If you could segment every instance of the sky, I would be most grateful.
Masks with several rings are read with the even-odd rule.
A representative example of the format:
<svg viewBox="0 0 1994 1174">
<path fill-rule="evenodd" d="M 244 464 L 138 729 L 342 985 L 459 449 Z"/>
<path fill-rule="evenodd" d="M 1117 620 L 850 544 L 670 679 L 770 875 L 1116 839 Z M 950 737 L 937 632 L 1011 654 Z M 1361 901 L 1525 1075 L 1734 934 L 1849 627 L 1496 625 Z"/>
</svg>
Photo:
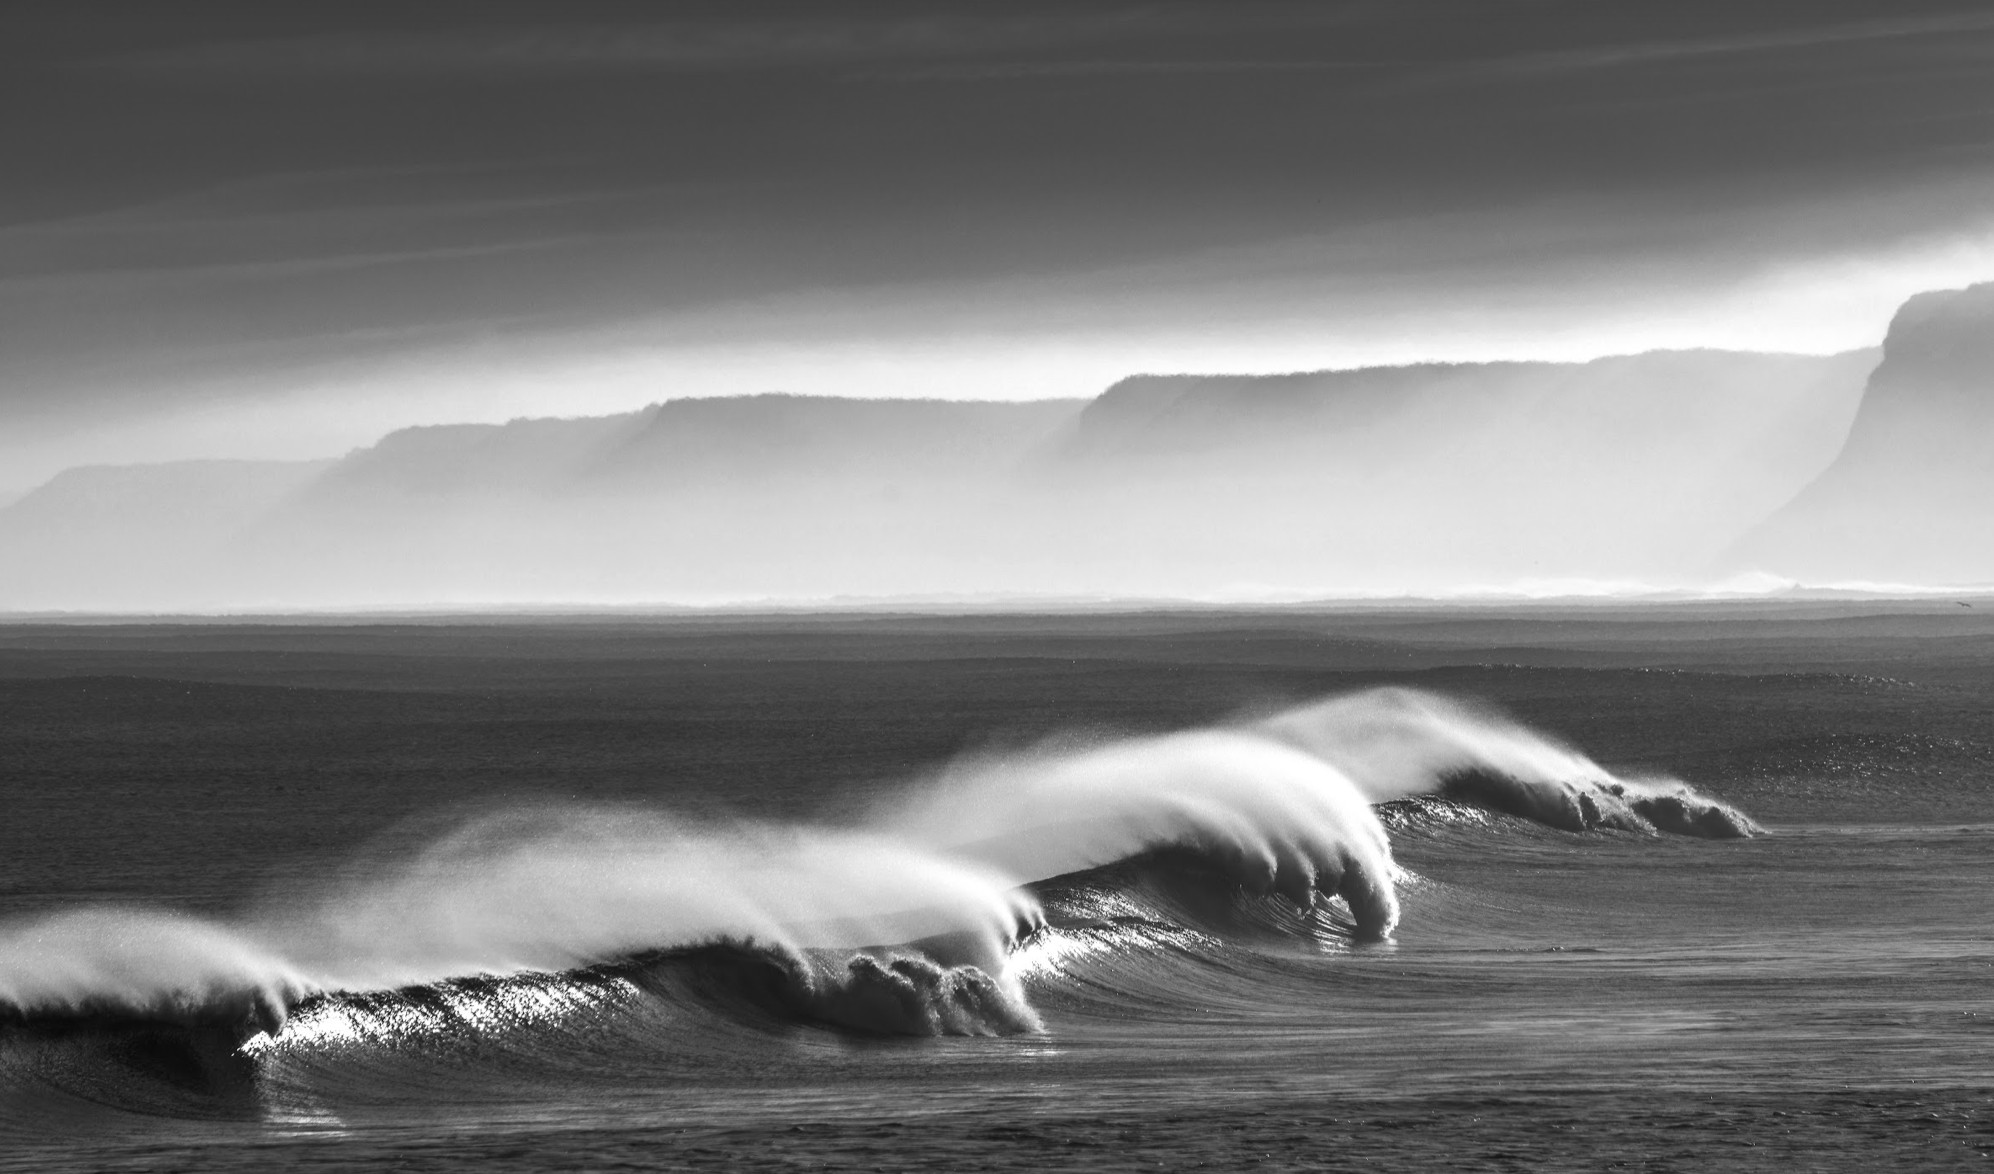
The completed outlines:
<svg viewBox="0 0 1994 1174">
<path fill-rule="evenodd" d="M 1958 2 L 1486 0 L 1278 3 L 448 3 L 83 3 L 0 6 L 0 495 L 27 489 L 67 465 L 191 457 L 331 457 L 405 424 L 607 413 L 679 396 L 761 392 L 1011 399 L 1093 395 L 1119 376 L 1146 371 L 1279 371 L 1432 360 L 1560 358 L 1695 345 L 1826 353 L 1875 343 L 1908 293 L 1994 278 L 1994 7 Z"/>
</svg>

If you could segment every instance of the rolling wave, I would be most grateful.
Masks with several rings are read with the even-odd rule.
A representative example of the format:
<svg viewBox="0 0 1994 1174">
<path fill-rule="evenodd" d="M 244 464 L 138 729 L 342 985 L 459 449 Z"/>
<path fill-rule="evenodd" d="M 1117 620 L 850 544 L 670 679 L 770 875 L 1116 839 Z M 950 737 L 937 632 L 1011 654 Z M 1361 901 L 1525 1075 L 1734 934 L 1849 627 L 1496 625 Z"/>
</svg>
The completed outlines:
<svg viewBox="0 0 1994 1174">
<path fill-rule="evenodd" d="M 1047 878 L 1107 864 L 1159 847 L 1176 846 L 1211 860 L 1242 886 L 1259 893 L 1278 892 L 1300 906 L 1312 905 L 1317 894 L 1343 898 L 1363 936 L 1389 937 L 1399 917 L 1389 841 L 1372 808 L 1348 777 L 1324 759 L 1247 731 L 1213 730 L 1125 740 L 1076 752 L 1046 752 L 960 764 L 895 806 L 881 821 L 903 837 L 1033 878 Z"/>
<path fill-rule="evenodd" d="M 1339 766 L 1373 804 L 1434 794 L 1574 832 L 1606 828 L 1649 833 L 1664 832 L 1713 838 L 1745 838 L 1762 831 L 1746 814 L 1673 778 L 1620 778 L 1580 752 L 1487 709 L 1431 692 L 1392 688 L 1334 697 L 1286 711 L 1258 724 L 1259 730 Z"/>
<path fill-rule="evenodd" d="M 140 1030 L 200 1070 L 522 1035 L 554 1048 L 576 1046 L 578 1023 L 597 1039 L 685 1042 L 699 1032 L 779 1033 L 807 1026 L 860 1035 L 1003 1035 L 1044 1031 L 1040 1006 L 1158 1014 L 1219 1004 L 1244 981 L 1270 981 L 1285 953 L 1351 950 L 1393 934 L 1406 875 L 1394 861 L 1388 829 L 1441 820 L 1485 832 L 1505 816 L 1565 831 L 1739 837 L 1760 831 L 1746 815 L 1676 779 L 1621 779 L 1576 750 L 1490 711 L 1436 694 L 1394 689 L 1344 695 L 1223 727 L 964 758 L 915 783 L 851 827 L 709 823 L 636 807 L 548 806 L 484 813 L 416 846 L 368 852 L 312 889 L 220 921 L 138 906 L 75 909 L 0 925 L 0 1051 Z"/>
</svg>

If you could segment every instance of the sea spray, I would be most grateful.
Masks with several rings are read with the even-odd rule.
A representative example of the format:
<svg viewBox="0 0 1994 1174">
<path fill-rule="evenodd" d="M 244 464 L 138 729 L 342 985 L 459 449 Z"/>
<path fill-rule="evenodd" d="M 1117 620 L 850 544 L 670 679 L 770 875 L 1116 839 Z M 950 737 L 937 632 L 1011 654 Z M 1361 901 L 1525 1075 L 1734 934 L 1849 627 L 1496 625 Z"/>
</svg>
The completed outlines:
<svg viewBox="0 0 1994 1174">
<path fill-rule="evenodd" d="M 347 867 L 229 919 L 202 919 L 163 910 L 104 906 L 0 923 L 0 1019 L 116 1017 L 215 1024 L 274 1035 L 302 1000 L 316 1023 L 358 1014 L 368 999 L 399 990 L 396 1014 L 431 1013 L 486 998 L 485 979 L 511 982 L 504 997 L 538 1001 L 547 977 L 636 965 L 620 975 L 711 973 L 721 978 L 688 991 L 756 990 L 755 1013 L 869 1033 L 986 1034 L 1037 1029 L 1011 961 L 1015 944 L 1042 921 L 1030 885 L 1128 861 L 1186 854 L 1245 897 L 1277 894 L 1304 911 L 1322 894 L 1344 902 L 1359 938 L 1387 938 L 1400 920 L 1392 848 L 1373 804 L 1434 795 L 1576 831 L 1604 828 L 1723 837 L 1755 834 L 1749 817 L 1677 780 L 1620 778 L 1577 751 L 1486 709 L 1415 689 L 1382 689 L 1344 695 L 1229 727 L 963 757 L 902 790 L 851 827 L 700 821 L 641 806 L 547 804 L 470 815 L 413 844 L 405 839 L 355 857 Z"/>
<path fill-rule="evenodd" d="M 176 1022 L 207 1022 L 277 1031 L 289 1006 L 318 988 L 295 964 L 242 928 L 162 909 L 104 905 L 0 923 L 0 1018 L 45 1018 L 134 1017 Z"/>
<path fill-rule="evenodd" d="M 1342 770 L 1373 804 L 1435 794 L 1575 832 L 1603 828 L 1645 832 L 1661 831 L 1713 838 L 1742 838 L 1762 830 L 1744 813 L 1673 778 L 1621 778 L 1581 753 L 1488 708 L 1430 692 L 1401 688 L 1380 688 L 1334 697 L 1281 712 L 1249 727 L 1307 751 Z"/>
<path fill-rule="evenodd" d="M 261 933 L 328 986 L 399 987 L 467 974 L 566 969 L 639 953 L 724 940 L 755 942 L 791 950 L 864 948 L 933 938 L 948 940 L 961 955 L 951 960 L 999 968 L 1011 941 L 1036 915 L 1017 878 L 975 860 L 948 857 L 876 832 L 804 826 L 700 823 L 641 808 L 547 805 L 478 816 L 421 848 L 411 858 L 348 871 L 324 891 L 260 911 Z"/>
<path fill-rule="evenodd" d="M 1014 757 L 964 760 L 880 811 L 879 819 L 903 837 L 1037 879 L 1078 872 L 1163 847 L 1191 848 L 1227 869 L 1237 883 L 1260 893 L 1277 892 L 1306 907 L 1320 893 L 1344 898 L 1363 937 L 1388 937 L 1399 919 L 1389 841 L 1373 810 L 1349 780 L 1326 762 L 1264 737 L 1232 731 L 1202 731 L 1119 741 L 1077 751 L 1041 750 Z"/>
<path fill-rule="evenodd" d="M 458 977 L 554 973 L 676 948 L 728 942 L 784 960 L 800 1006 L 823 1005 L 834 1022 L 864 1017 L 840 1009 L 863 1002 L 867 991 L 900 997 L 910 985 L 941 1000 L 930 1016 L 899 1017 L 948 1027 L 966 1022 L 956 1006 L 1023 1001 L 1002 975 L 1010 944 L 1036 922 L 1037 910 L 1018 881 L 977 860 L 945 858 L 880 834 L 823 828 L 698 824 L 635 808 L 541 806 L 474 817 L 402 860 L 365 856 L 322 885 L 293 893 L 226 923 L 161 910 L 108 908 L 64 913 L 0 926 L 0 1004 L 17 1019 L 68 1016 L 133 1017 L 279 1031 L 291 1007 L 316 992 L 434 988 Z M 849 962 L 854 951 L 881 950 L 914 942 L 928 946 L 933 975 L 889 954 L 878 974 Z M 1013 1008 L 996 1021 L 1029 1025 L 1029 1011 Z M 989 987 L 960 971 L 989 974 Z"/>
</svg>

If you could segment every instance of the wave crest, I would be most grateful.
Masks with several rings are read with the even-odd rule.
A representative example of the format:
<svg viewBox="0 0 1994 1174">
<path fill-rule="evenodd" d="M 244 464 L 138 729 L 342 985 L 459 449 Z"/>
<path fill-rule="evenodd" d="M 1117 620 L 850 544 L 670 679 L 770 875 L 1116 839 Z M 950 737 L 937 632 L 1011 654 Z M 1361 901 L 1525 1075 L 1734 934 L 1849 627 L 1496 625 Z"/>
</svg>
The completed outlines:
<svg viewBox="0 0 1994 1174">
<path fill-rule="evenodd" d="M 1456 699 L 1413 689 L 1387 688 L 1345 695 L 1291 709 L 1258 723 L 1256 728 L 1334 764 L 1375 804 L 1435 794 L 1574 832 L 1606 828 L 1647 833 L 1664 832 L 1712 838 L 1745 838 L 1763 830 L 1743 812 L 1674 778 L 1622 779 L 1578 751 L 1496 713 Z"/>
<path fill-rule="evenodd" d="M 1075 753 L 1042 752 L 1008 760 L 982 760 L 958 764 L 910 799 L 903 797 L 885 818 L 899 835 L 1039 880 L 1079 872 L 1164 847 L 1190 848 L 1222 865 L 1249 891 L 1281 894 L 1305 908 L 1321 893 L 1344 898 L 1363 937 L 1388 937 L 1400 917 L 1394 888 L 1397 872 L 1386 833 L 1363 795 L 1336 767 L 1292 747 L 1242 731 L 1203 731 L 1121 741 Z"/>
<path fill-rule="evenodd" d="M 641 809 L 549 807 L 496 813 L 472 820 L 423 847 L 410 859 L 362 864 L 329 890 L 263 913 L 261 933 L 327 987 L 394 988 L 468 974 L 564 970 L 639 953 L 725 940 L 754 941 L 793 950 L 879 946 L 944 938 L 965 961 L 998 966 L 1017 934 L 1037 921 L 1036 907 L 1014 878 L 981 861 L 948 857 L 879 832 L 760 824 L 708 826 Z"/>
<path fill-rule="evenodd" d="M 186 1023 L 222 1023 L 275 1031 L 282 1026 L 287 1008 L 319 987 L 290 961 L 236 927 L 164 910 L 130 907 L 105 907 L 56 913 L 0 926 L 0 1018 L 139 1018 Z"/>
<path fill-rule="evenodd" d="M 1217 931 L 1325 932 L 1332 917 L 1294 917 L 1254 898 L 1278 894 L 1306 914 L 1322 895 L 1342 902 L 1357 940 L 1386 939 L 1399 924 L 1398 869 L 1376 804 L 1449 801 L 1575 831 L 1605 828 L 1726 838 L 1760 831 L 1746 815 L 1674 778 L 1620 778 L 1577 751 L 1499 715 L 1446 697 L 1402 688 L 1343 695 L 1240 725 L 962 759 L 904 791 L 853 827 L 694 822 L 640 807 L 550 806 L 486 813 L 419 843 L 377 848 L 311 888 L 226 921 L 133 908 L 89 908 L 0 925 L 0 1019 L 123 1017 L 279 1032 L 294 1006 L 367 1008 L 339 992 L 431 991 L 402 1000 L 416 1010 L 449 1004 L 455 979 L 571 973 L 692 950 L 739 950 L 723 984 L 760 992 L 751 1010 L 871 1034 L 1005 1034 L 1039 1028 L 1012 965 L 1016 944 L 1046 921 L 1034 892 L 1066 891 L 1044 883 L 1142 859 L 1154 866 L 1115 874 L 1156 887 L 1167 908 L 1206 908 Z M 1195 905 L 1214 884 L 1225 901 Z"/>
</svg>

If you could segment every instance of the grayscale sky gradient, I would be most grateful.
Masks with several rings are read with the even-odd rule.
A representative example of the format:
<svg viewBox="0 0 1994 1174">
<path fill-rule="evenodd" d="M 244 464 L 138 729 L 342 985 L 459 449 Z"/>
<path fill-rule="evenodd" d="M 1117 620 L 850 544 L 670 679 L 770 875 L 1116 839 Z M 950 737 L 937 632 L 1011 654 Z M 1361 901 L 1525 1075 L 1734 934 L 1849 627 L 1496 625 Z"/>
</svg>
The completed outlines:
<svg viewBox="0 0 1994 1174">
<path fill-rule="evenodd" d="M 1994 277 L 1994 8 L 1983 3 L 1517 0 L 1184 4 L 479 3 L 18 3 L 0 14 L 0 495 L 79 462 L 218 456 L 331 456 L 405 423 L 618 411 L 669 397 L 751 391 L 1007 398 L 1087 395 L 1134 371 L 1276 371 L 1434 358 L 1571 357 L 1692 345 L 1827 352 L 1874 344 L 1904 295 Z"/>
</svg>

